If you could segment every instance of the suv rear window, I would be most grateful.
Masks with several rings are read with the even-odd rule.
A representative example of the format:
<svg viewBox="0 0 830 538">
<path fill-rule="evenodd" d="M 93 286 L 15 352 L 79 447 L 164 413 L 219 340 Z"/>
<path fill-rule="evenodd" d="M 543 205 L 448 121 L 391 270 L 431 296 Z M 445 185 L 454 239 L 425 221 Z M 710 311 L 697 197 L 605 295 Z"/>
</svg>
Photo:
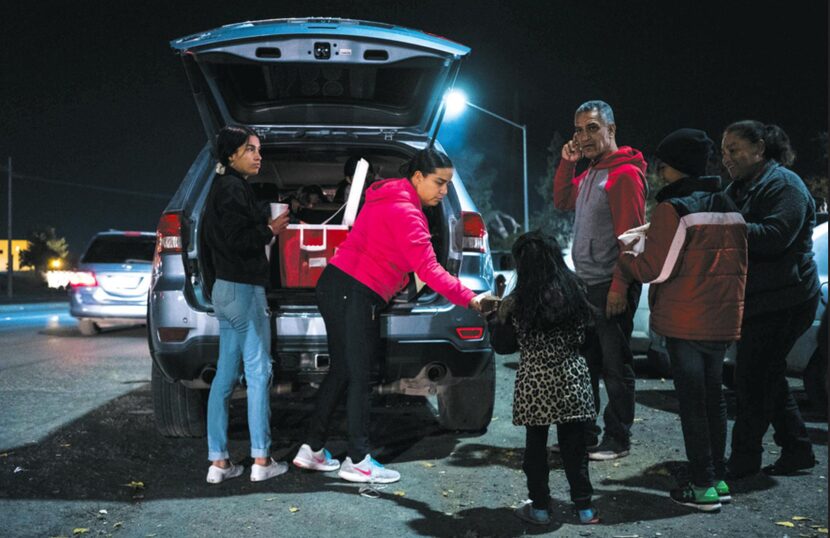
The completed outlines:
<svg viewBox="0 0 830 538">
<path fill-rule="evenodd" d="M 83 256 L 81 262 L 86 263 L 110 263 L 141 262 L 152 263 L 155 247 L 155 237 L 149 236 L 126 236 L 112 235 L 110 236 L 99 236 L 95 238 Z"/>
</svg>

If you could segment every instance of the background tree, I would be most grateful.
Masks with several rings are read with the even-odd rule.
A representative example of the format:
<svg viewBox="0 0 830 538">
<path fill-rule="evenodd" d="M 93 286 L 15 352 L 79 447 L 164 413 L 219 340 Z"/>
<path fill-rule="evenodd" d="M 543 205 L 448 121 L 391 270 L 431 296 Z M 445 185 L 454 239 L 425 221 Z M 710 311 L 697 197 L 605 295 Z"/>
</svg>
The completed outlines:
<svg viewBox="0 0 830 538">
<path fill-rule="evenodd" d="M 538 229 L 555 237 L 563 248 L 569 247 L 572 239 L 574 216 L 573 212 L 557 210 L 553 205 L 553 178 L 561 156 L 561 150 L 565 140 L 558 131 L 555 132 L 547 149 L 547 163 L 546 174 L 537 179 L 535 191 L 543 202 L 542 209 L 534 212 L 530 219 L 530 229 Z"/>
<path fill-rule="evenodd" d="M 20 265 L 25 266 L 32 267 L 39 272 L 43 273 L 48 270 L 49 260 L 57 258 L 63 262 L 69 254 L 68 245 L 65 238 L 57 236 L 54 228 L 46 226 L 31 232 L 28 238 L 29 245 L 27 249 L 21 251 L 20 256 Z"/>
</svg>

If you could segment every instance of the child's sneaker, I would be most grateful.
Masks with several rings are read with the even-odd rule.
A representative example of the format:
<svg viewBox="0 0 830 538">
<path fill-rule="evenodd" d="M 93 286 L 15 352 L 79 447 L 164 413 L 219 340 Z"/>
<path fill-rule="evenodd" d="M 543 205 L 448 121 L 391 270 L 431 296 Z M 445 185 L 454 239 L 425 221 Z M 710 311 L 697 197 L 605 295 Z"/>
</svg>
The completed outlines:
<svg viewBox="0 0 830 538">
<path fill-rule="evenodd" d="M 548 525 L 551 521 L 549 511 L 545 509 L 535 509 L 532 505 L 532 501 L 529 500 L 514 510 L 514 515 L 520 519 L 529 523 L 537 525 Z"/>
<path fill-rule="evenodd" d="M 263 481 L 280 475 L 288 471 L 288 465 L 284 462 L 276 462 L 275 460 L 271 459 L 268 465 L 260 465 L 255 463 L 252 465 L 250 479 L 253 482 Z"/>
<path fill-rule="evenodd" d="M 685 486 L 671 491 L 670 496 L 673 501 L 679 504 L 697 509 L 706 512 L 718 512 L 722 506 L 717 492 L 714 487 L 702 488 L 694 487 L 691 483 Z"/>
<path fill-rule="evenodd" d="M 342 464 L 338 473 L 338 476 L 350 482 L 370 483 L 392 483 L 400 480 L 400 474 L 396 471 L 386 468 L 367 454 L 363 460 L 357 464 L 353 463 L 350 457 L 346 457 Z"/>
<path fill-rule="evenodd" d="M 590 508 L 582 509 L 577 510 L 578 515 L 581 524 L 587 525 L 600 523 L 597 510 L 591 506 Z"/>
<path fill-rule="evenodd" d="M 242 465 L 234 465 L 232 462 L 228 468 L 222 468 L 215 465 L 211 465 L 207 474 L 206 481 L 212 484 L 217 484 L 222 482 L 225 480 L 237 477 L 242 474 L 244 469 Z"/>
<path fill-rule="evenodd" d="M 719 498 L 719 501 L 724 504 L 729 503 L 732 499 L 730 490 L 726 482 L 721 480 L 714 486 Z"/>
<path fill-rule="evenodd" d="M 293 464 L 299 468 L 316 471 L 333 471 L 340 468 L 340 464 L 339 460 L 332 458 L 328 450 L 323 448 L 315 453 L 308 444 L 303 444 L 300 448 L 297 454 L 293 460 Z"/>
</svg>

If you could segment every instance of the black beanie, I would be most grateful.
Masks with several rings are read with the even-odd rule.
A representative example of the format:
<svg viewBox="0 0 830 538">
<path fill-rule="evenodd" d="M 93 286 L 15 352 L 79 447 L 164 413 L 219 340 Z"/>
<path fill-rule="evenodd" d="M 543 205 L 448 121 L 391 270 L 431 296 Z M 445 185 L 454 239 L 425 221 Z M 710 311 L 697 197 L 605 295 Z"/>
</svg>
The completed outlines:
<svg viewBox="0 0 830 538">
<path fill-rule="evenodd" d="M 703 130 L 683 128 L 675 131 L 664 138 L 657 147 L 656 156 L 665 163 L 681 172 L 694 176 L 701 176 L 705 174 L 708 161 L 712 150 L 713 142 Z"/>
</svg>

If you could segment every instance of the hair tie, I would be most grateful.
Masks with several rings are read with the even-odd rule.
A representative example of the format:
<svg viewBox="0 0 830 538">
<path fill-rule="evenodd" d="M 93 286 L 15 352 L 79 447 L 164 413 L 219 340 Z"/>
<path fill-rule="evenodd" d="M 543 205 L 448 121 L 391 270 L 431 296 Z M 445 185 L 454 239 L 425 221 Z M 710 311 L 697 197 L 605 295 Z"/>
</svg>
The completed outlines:
<svg viewBox="0 0 830 538">
<path fill-rule="evenodd" d="M 226 169 L 224 165 L 221 163 L 217 163 L 215 168 L 215 172 L 220 175 L 224 175 L 226 173 Z"/>
</svg>

